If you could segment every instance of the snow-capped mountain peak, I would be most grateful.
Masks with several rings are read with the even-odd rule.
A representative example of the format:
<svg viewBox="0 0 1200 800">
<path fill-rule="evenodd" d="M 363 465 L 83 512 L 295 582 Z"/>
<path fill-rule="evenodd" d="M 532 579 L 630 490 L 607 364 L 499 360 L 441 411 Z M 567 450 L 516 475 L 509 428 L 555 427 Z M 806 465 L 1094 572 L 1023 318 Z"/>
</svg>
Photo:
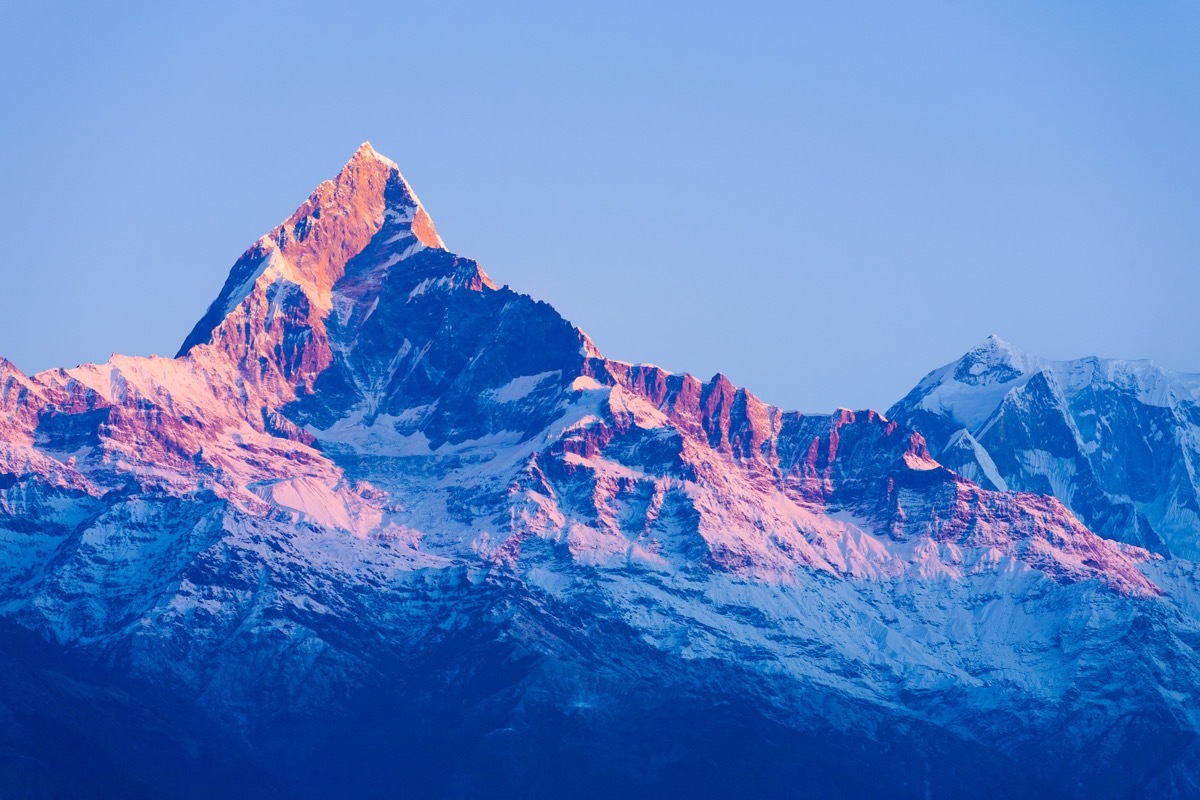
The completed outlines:
<svg viewBox="0 0 1200 800">
<path fill-rule="evenodd" d="M 910 396 L 919 395 L 919 408 L 930 413 L 947 415 L 963 427 L 970 428 L 983 422 L 1010 390 L 1022 384 L 1041 367 L 1041 361 L 995 335 L 989 335 L 984 341 L 972 348 L 958 360 L 931 372 L 925 376 Z"/>
<path fill-rule="evenodd" d="M 888 414 L 922 432 L 939 460 L 982 485 L 1054 494 L 1096 530 L 1114 538 L 1181 554 L 1200 554 L 1200 433 L 1199 376 L 1167 372 L 1148 360 L 1127 360 L 1092 357 L 1059 361 L 1033 356 L 992 336 L 956 361 L 930 373 Z"/>
<path fill-rule="evenodd" d="M 956 381 L 969 385 L 1004 384 L 1017 379 L 1038 367 L 1037 359 L 1033 358 L 1010 343 L 994 335 L 989 335 L 984 341 L 969 351 L 958 361 L 953 375 Z"/>
</svg>

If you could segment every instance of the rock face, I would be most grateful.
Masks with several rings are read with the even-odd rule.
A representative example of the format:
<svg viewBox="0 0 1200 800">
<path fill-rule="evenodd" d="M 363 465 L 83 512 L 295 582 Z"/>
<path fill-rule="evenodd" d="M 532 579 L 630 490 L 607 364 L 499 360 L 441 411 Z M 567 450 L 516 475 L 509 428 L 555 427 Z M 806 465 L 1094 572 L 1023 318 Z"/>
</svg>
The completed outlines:
<svg viewBox="0 0 1200 800">
<path fill-rule="evenodd" d="M 55 795 L 80 784 L 79 763 L 46 743 L 67 736 L 95 763 L 116 758 L 147 765 L 142 780 L 113 794 L 187 795 L 199 774 L 231 794 L 366 795 L 403 790 L 431 796 L 541 796 L 675 793 L 784 796 L 1185 796 L 1197 790 L 1198 590 L 1193 566 L 1092 531 L 1049 493 L 1003 492 L 1001 465 L 969 430 L 972 462 L 933 429 L 934 453 L 913 427 L 870 411 L 811 416 L 770 407 L 719 374 L 708 381 L 604 358 L 590 339 L 545 304 L 497 285 L 472 261 L 449 252 L 397 167 L 364 144 L 338 176 L 238 259 L 222 291 L 174 359 L 130 358 L 27 376 L 0 361 L 0 611 L 19 646 L 0 671 L 16 702 L 0 701 L 0 746 L 20 764 L 0 780 Z M 196 745 L 197 725 L 217 732 Z"/>
<path fill-rule="evenodd" d="M 1093 530 L 1106 537 L 1193 559 L 1200 556 L 1200 376 L 1166 372 L 1149 361 L 1122 361 L 1093 358 L 1056 362 L 1026 354 L 993 336 L 958 361 L 934 371 L 887 414 L 922 433 L 940 462 L 987 488 L 1035 492 L 1057 497 Z"/>
</svg>

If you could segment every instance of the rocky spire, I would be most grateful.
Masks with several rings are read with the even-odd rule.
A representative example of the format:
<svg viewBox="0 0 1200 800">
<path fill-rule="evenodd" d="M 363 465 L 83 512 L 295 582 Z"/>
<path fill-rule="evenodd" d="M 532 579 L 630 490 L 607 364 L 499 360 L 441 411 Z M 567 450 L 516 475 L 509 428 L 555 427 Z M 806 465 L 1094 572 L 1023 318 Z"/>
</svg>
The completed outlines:
<svg viewBox="0 0 1200 800">
<path fill-rule="evenodd" d="M 329 311 L 332 287 L 344 276 L 347 262 L 363 251 L 386 226 L 390 240 L 410 240 L 415 247 L 444 249 L 444 245 L 424 207 L 393 161 L 377 153 L 369 143 L 363 143 L 335 177 L 322 183 L 290 217 L 248 249 L 234 265 L 220 293 L 182 345 L 178 355 L 184 355 L 197 345 L 208 342 L 222 322 L 262 284 L 284 281 L 301 288 L 320 317 Z"/>
</svg>

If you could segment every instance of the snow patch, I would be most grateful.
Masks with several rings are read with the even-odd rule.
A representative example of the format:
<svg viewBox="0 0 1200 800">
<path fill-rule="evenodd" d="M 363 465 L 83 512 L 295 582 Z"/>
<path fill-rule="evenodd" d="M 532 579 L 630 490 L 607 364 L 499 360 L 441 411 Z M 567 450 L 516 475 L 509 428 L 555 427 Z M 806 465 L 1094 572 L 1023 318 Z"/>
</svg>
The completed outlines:
<svg viewBox="0 0 1200 800">
<path fill-rule="evenodd" d="M 561 371 L 555 370 L 527 376 L 521 376 L 513 379 L 500 388 L 486 391 L 484 395 L 497 402 L 504 403 L 510 403 L 523 399 L 540 387 L 544 382 L 561 375 Z"/>
<path fill-rule="evenodd" d="M 325 526 L 350 531 L 354 530 L 350 513 L 344 501 L 328 486 L 320 480 L 310 477 L 300 477 L 271 484 L 267 489 L 267 499 L 282 507 L 298 512 L 309 520 Z"/>
</svg>

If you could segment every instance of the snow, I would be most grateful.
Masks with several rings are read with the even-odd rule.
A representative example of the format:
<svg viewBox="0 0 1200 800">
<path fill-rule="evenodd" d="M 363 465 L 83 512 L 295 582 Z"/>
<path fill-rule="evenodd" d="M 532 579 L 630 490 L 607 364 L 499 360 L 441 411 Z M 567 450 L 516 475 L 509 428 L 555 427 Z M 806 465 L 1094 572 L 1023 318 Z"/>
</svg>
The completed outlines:
<svg viewBox="0 0 1200 800">
<path fill-rule="evenodd" d="M 979 385 L 962 384 L 953 377 L 955 364 L 942 369 L 922 382 L 921 389 L 925 392 L 919 407 L 936 414 L 946 415 L 965 428 L 974 429 L 989 418 L 1003 400 L 1013 389 L 1024 385 L 1030 376 L 1026 375 L 1007 381 L 997 381 Z M 930 385 L 926 389 L 926 380 Z"/>
<path fill-rule="evenodd" d="M 403 250 L 390 256 L 378 269 L 380 272 L 385 273 L 392 267 L 408 259 L 414 255 L 429 248 L 422 242 L 414 237 L 414 241 L 406 246 Z M 406 236 L 398 235 L 387 242 L 391 243 Z"/>
<path fill-rule="evenodd" d="M 247 274 L 246 278 L 227 295 L 221 316 L 226 317 L 245 300 L 257 284 L 259 278 L 275 265 L 280 256 L 277 244 L 267 236 L 260 240 L 260 244 L 269 248 L 266 254 L 259 262 L 254 269 Z"/>
<path fill-rule="evenodd" d="M 384 213 L 385 221 L 393 225 L 404 226 L 412 222 L 415 217 L 416 206 L 407 206 L 397 207 L 393 206 L 385 209 Z M 384 243 L 390 243 L 412 235 L 411 231 L 404 230 Z"/>
<path fill-rule="evenodd" d="M 911 469 L 918 471 L 926 471 L 935 469 L 940 466 L 935 460 L 918 454 L 909 452 L 904 454 L 903 459 L 905 464 Z"/>
<path fill-rule="evenodd" d="M 273 483 L 268 487 L 267 494 L 272 501 L 282 507 L 300 512 L 306 519 L 331 527 L 349 531 L 354 529 L 345 501 L 323 483 L 311 477 L 302 477 Z"/>
<path fill-rule="evenodd" d="M 946 446 L 949 448 L 964 444 L 968 445 L 973 451 L 976 461 L 983 473 L 992 484 L 1000 491 L 1009 491 L 1008 485 L 999 472 L 991 456 L 966 429 L 962 429 L 952 435 Z"/>
<path fill-rule="evenodd" d="M 425 278 L 413 288 L 407 298 L 411 300 L 425 294 L 436 287 L 449 287 L 453 286 L 453 280 L 449 275 L 437 278 Z"/>
<path fill-rule="evenodd" d="M 384 164 L 390 167 L 398 169 L 398 165 L 391 159 L 377 152 L 373 147 L 369 141 L 363 141 L 356 152 L 355 157 L 371 158 Z"/>
<path fill-rule="evenodd" d="M 305 429 L 324 443 L 347 446 L 357 451 L 386 453 L 393 456 L 426 455 L 431 453 L 429 440 L 424 433 L 419 431 L 411 434 L 402 434 L 397 429 L 398 425 L 411 420 L 402 417 L 383 414 L 377 415 L 370 423 L 366 423 L 367 409 L 362 406 L 326 429 L 320 429 L 310 424 Z M 405 412 L 405 416 L 420 413 L 413 408 Z"/>
<path fill-rule="evenodd" d="M 989 340 L 958 361 L 930 373 L 894 411 L 903 418 L 914 409 L 930 412 L 966 429 L 953 435 L 942 447 L 971 446 L 981 479 L 986 476 L 994 485 L 1051 492 L 1071 508 L 1094 508 L 1106 498 L 1117 505 L 1134 505 L 1174 553 L 1200 556 L 1195 526 L 1185 510 L 1200 493 L 1195 467 L 1200 461 L 1200 410 L 1197 400 L 1200 376 L 1166 371 L 1151 361 L 1090 358 L 1058 361 L 1032 356 L 998 340 Z M 1040 438 L 1049 430 L 1064 430 L 1071 439 L 1022 445 L 1023 450 L 1008 453 L 1006 443 L 996 440 L 996 426 L 1002 419 L 1019 427 L 1027 426 Z M 1140 477 L 1142 498 L 1135 504 L 1125 487 L 1132 472 L 1144 472 L 1148 455 L 1164 474 Z M 1135 530 L 1102 527 L 1119 524 L 1112 514 L 1087 520 L 1112 537 L 1142 536 Z M 1025 391 L 1033 376 L 1041 376 L 1049 393 Z M 1088 478 L 1079 489 L 1081 464 L 1090 464 Z M 1007 465 L 1008 472 L 1000 476 L 995 464 L 1002 454 Z M 992 454 L 980 443 L 1006 452 Z M 976 477 L 969 467 L 960 466 L 969 477 Z M 1078 491 L 1085 491 L 1089 496 L 1076 498 Z M 1148 503 L 1144 493 L 1154 494 Z"/>
<path fill-rule="evenodd" d="M 513 379 L 500 388 L 486 392 L 486 396 L 497 402 L 504 403 L 511 403 L 525 398 L 547 381 L 561 376 L 561 371 L 555 370 L 527 376 L 521 376 Z"/>
<path fill-rule="evenodd" d="M 1025 385 L 1034 374 L 1043 373 L 1056 382 L 1068 396 L 1074 396 L 1088 387 L 1107 384 L 1132 393 L 1145 405 L 1170 408 L 1177 399 L 1200 397 L 1200 375 L 1167 372 L 1148 360 L 1131 361 L 1115 359 L 1086 358 L 1062 361 L 1041 358 L 1024 352 L 996 337 L 990 338 L 959 360 L 932 372 L 920 383 L 918 389 L 922 394 L 920 407 L 934 413 L 946 415 L 973 431 L 992 414 L 1009 393 Z M 966 372 L 976 377 L 988 375 L 999 368 L 1004 369 L 996 379 L 972 385 L 960 382 L 954 377 L 959 368 L 969 362 Z"/>
</svg>

